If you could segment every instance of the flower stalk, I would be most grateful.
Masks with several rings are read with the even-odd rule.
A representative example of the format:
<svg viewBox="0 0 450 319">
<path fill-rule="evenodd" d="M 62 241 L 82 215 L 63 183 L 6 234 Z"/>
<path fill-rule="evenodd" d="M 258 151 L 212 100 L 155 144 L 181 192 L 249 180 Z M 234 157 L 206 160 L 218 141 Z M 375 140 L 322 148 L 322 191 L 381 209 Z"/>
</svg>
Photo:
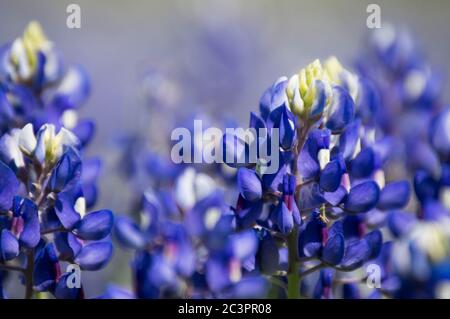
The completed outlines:
<svg viewBox="0 0 450 319">
<path fill-rule="evenodd" d="M 298 299 L 300 296 L 300 283 L 299 268 L 300 264 L 298 260 L 298 229 L 294 228 L 292 232 L 288 236 L 288 241 L 287 239 L 289 261 L 288 274 L 288 299 Z M 297 128 L 297 134 L 298 138 L 297 143 L 294 148 L 294 161 L 292 169 L 293 171 L 293 175 L 297 177 L 297 179 L 301 183 L 296 187 L 295 200 L 297 201 L 297 205 L 299 208 L 300 193 L 301 187 L 297 187 L 304 184 L 302 183 L 300 178 L 298 164 L 298 158 L 305 144 L 310 128 L 308 125 L 306 125 Z"/>
</svg>

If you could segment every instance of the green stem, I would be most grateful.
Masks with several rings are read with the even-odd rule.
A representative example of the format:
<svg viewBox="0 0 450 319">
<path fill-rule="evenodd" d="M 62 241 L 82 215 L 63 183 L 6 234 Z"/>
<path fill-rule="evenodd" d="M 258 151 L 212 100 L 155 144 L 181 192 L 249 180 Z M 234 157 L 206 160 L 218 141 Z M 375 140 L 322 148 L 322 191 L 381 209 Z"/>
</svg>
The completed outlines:
<svg viewBox="0 0 450 319">
<path fill-rule="evenodd" d="M 300 296 L 300 284 L 299 269 L 298 256 L 297 229 L 293 228 L 295 229 L 289 234 L 288 239 L 288 255 L 289 259 L 288 278 L 288 299 L 298 299 Z"/>
<path fill-rule="evenodd" d="M 294 227 L 294 230 L 289 234 L 287 242 L 288 250 L 289 263 L 288 268 L 288 299 L 296 299 L 300 298 L 300 283 L 299 268 L 300 264 L 298 260 L 298 229 Z M 292 168 L 292 172 L 294 176 L 296 176 L 299 181 L 300 177 L 300 173 L 298 167 L 298 158 L 304 146 L 310 129 L 309 125 L 305 125 L 296 129 L 298 138 L 297 143 L 294 149 L 294 163 Z M 298 208 L 300 191 L 301 187 L 296 187 L 295 198 Z"/>
</svg>

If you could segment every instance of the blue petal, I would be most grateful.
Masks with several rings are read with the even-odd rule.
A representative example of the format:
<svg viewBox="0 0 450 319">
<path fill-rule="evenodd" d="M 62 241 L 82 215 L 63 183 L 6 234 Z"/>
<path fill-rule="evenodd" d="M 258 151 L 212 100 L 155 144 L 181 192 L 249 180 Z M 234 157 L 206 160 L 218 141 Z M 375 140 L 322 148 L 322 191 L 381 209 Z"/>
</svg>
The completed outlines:
<svg viewBox="0 0 450 319">
<path fill-rule="evenodd" d="M 143 234 L 139 228 L 129 217 L 125 216 L 120 216 L 116 219 L 115 226 L 115 233 L 116 237 L 120 243 L 126 247 L 136 249 L 142 248 L 146 242 L 145 238 Z"/>
<path fill-rule="evenodd" d="M 295 120 L 292 114 L 286 106 L 282 106 L 282 111 L 279 126 L 279 132 L 280 146 L 285 150 L 290 150 L 293 145 L 296 138 L 296 133 Z"/>
<path fill-rule="evenodd" d="M 104 238 L 110 234 L 113 224 L 114 220 L 112 211 L 107 210 L 99 210 L 101 211 L 92 212 L 84 216 L 74 227 L 73 231 L 76 236 L 85 240 L 100 240 Z"/>
<path fill-rule="evenodd" d="M 375 230 L 365 235 L 364 237 L 367 241 L 370 247 L 370 253 L 368 257 L 368 259 L 372 259 L 377 258 L 380 253 L 383 242 L 383 239 L 382 234 L 380 230 Z"/>
<path fill-rule="evenodd" d="M 371 176 L 377 167 L 377 159 L 374 151 L 370 148 L 366 148 L 360 151 L 357 156 L 351 161 L 350 168 L 350 173 L 352 177 L 357 178 L 363 178 Z"/>
<path fill-rule="evenodd" d="M 351 160 L 358 142 L 359 138 L 360 120 L 355 120 L 347 126 L 345 130 L 339 137 L 339 149 L 346 161 Z"/>
<path fill-rule="evenodd" d="M 67 232 L 61 232 L 55 234 L 54 242 L 57 250 L 59 254 L 58 256 L 60 260 L 72 260 L 78 254 L 82 247 L 80 240 L 76 238 L 76 236 L 71 233 Z"/>
<path fill-rule="evenodd" d="M 301 175 L 303 180 L 308 180 L 313 179 L 319 174 L 320 170 L 320 166 L 317 157 L 318 153 L 320 149 L 328 148 L 330 141 L 330 130 L 321 130 L 317 129 L 311 131 L 305 144 L 303 148 L 300 153 L 297 164 Z"/>
<path fill-rule="evenodd" d="M 262 196 L 262 187 L 261 182 L 255 171 L 245 168 L 239 168 L 237 175 L 237 182 L 239 191 L 243 198 L 249 201 L 253 202 L 259 200 Z"/>
<path fill-rule="evenodd" d="M 442 167 L 442 171 L 441 175 L 440 184 L 444 186 L 450 186 L 450 164 L 443 164 Z"/>
<path fill-rule="evenodd" d="M 268 274 L 272 274 L 278 270 L 279 266 L 279 261 L 280 257 L 278 248 L 273 238 L 269 232 L 264 232 L 263 238 L 261 239 L 258 251 L 257 258 L 259 267 L 263 273 Z"/>
<path fill-rule="evenodd" d="M 277 226 L 281 233 L 286 234 L 290 233 L 294 226 L 294 222 L 292 213 L 289 211 L 286 205 L 283 201 L 280 201 L 275 211 L 276 219 Z"/>
<path fill-rule="evenodd" d="M 354 103 L 352 98 L 346 90 L 339 86 L 335 86 L 333 89 L 333 96 L 331 105 L 329 106 L 331 114 L 326 123 L 326 127 L 331 130 L 333 134 L 338 133 L 345 129 L 348 124 L 352 121 L 354 114 Z"/>
<path fill-rule="evenodd" d="M 222 290 L 232 283 L 229 277 L 229 271 L 226 264 L 223 261 L 216 258 L 210 258 L 206 264 L 206 278 L 208 285 L 212 292 L 218 292 Z"/>
<path fill-rule="evenodd" d="M 363 240 L 352 240 L 347 243 L 343 259 L 340 265 L 341 269 L 348 271 L 353 270 L 362 266 L 369 257 L 371 253 L 371 248 L 369 244 L 366 240 L 362 239 Z"/>
<path fill-rule="evenodd" d="M 86 71 L 80 66 L 77 66 L 70 68 L 65 76 L 62 80 L 61 85 L 57 89 L 54 97 L 52 102 L 54 106 L 61 110 L 71 109 L 79 107 L 87 98 L 90 92 L 90 83 L 88 75 Z"/>
<path fill-rule="evenodd" d="M 326 268 L 321 270 L 315 287 L 313 293 L 313 298 L 318 299 L 328 299 L 332 298 L 332 286 L 333 280 L 335 276 L 335 270 L 330 268 Z"/>
<path fill-rule="evenodd" d="M 339 186 L 336 191 L 332 192 L 326 192 L 323 194 L 323 198 L 330 204 L 334 206 L 338 206 L 340 204 L 347 194 L 347 190 L 343 186 Z"/>
<path fill-rule="evenodd" d="M 56 192 L 60 192 L 62 191 L 71 189 L 79 181 L 81 174 L 81 161 L 80 157 L 78 153 L 74 148 L 70 147 L 66 151 L 62 156 L 56 165 L 52 172 L 48 185 L 49 190 Z"/>
<path fill-rule="evenodd" d="M 91 271 L 98 270 L 104 267 L 108 263 L 112 256 L 113 248 L 110 242 L 95 242 L 84 246 L 76 257 L 74 261 L 79 265 L 82 270 L 87 270 Z"/>
<path fill-rule="evenodd" d="M 83 297 L 83 292 L 82 287 L 78 288 L 76 287 L 70 288 L 69 289 L 67 280 L 70 280 L 69 276 L 73 275 L 71 274 L 73 273 L 64 273 L 59 279 L 54 292 L 56 299 L 82 299 Z"/>
<path fill-rule="evenodd" d="M 33 78 L 33 87 L 37 90 L 41 90 L 45 80 L 45 73 L 44 73 L 46 61 L 46 56 L 40 51 L 38 51 L 37 55 L 35 71 Z"/>
<path fill-rule="evenodd" d="M 300 194 L 301 202 L 300 200 L 300 205 L 299 209 L 303 210 L 321 206 L 321 204 L 325 203 L 325 200 L 319 185 L 319 184 L 314 182 L 309 184 L 308 184 L 301 187 Z"/>
<path fill-rule="evenodd" d="M 344 243 L 344 238 L 342 234 L 336 234 L 328 239 L 328 240 L 324 247 L 322 254 L 322 260 L 326 263 L 330 265 L 336 265 L 340 263 L 343 257 L 344 253 L 345 244 Z"/>
<path fill-rule="evenodd" d="M 8 125 L 13 118 L 14 116 L 14 112 L 12 106 L 8 100 L 6 95 L 6 91 L 1 87 L 0 88 L 0 114 L 1 118 L 0 120 L 0 124 L 2 127 Z"/>
<path fill-rule="evenodd" d="M 249 159 L 249 147 L 247 143 L 237 136 L 227 133 L 223 135 L 222 141 L 223 157 L 223 162 L 229 166 L 237 168 L 242 167 L 248 165 Z"/>
<path fill-rule="evenodd" d="M 236 213 L 237 223 L 240 228 L 245 229 L 251 227 L 257 220 L 261 215 L 263 207 L 263 201 L 258 201 L 254 203 L 242 199 L 238 201 L 240 207 L 236 209 Z"/>
<path fill-rule="evenodd" d="M 59 265 L 58 260 L 53 244 L 49 243 L 39 249 L 35 257 L 34 266 L 33 277 L 35 289 L 38 291 L 45 291 L 53 289 L 55 283 L 59 275 Z"/>
<path fill-rule="evenodd" d="M 151 264 L 148 270 L 149 279 L 151 283 L 158 287 L 169 287 L 174 285 L 176 278 L 176 274 L 174 268 L 163 256 L 157 254 L 153 256 Z"/>
<path fill-rule="evenodd" d="M 250 115 L 250 119 L 249 128 L 252 128 L 256 130 L 256 136 L 259 138 L 266 138 L 267 132 L 266 126 L 264 121 L 257 115 L 253 112 L 251 112 Z M 259 134 L 263 132 L 265 132 L 263 135 Z M 259 131 L 262 130 L 261 132 Z"/>
<path fill-rule="evenodd" d="M 345 240 L 357 239 L 363 236 L 363 224 L 364 220 L 362 216 L 360 215 L 346 215 L 342 221 L 342 228 L 344 235 Z"/>
<path fill-rule="evenodd" d="M 400 211 L 393 211 L 389 213 L 387 220 L 387 225 L 391 233 L 396 237 L 400 237 L 404 234 L 408 233 L 417 221 L 413 214 Z"/>
<path fill-rule="evenodd" d="M 406 145 L 405 148 L 414 148 L 414 152 L 410 152 L 407 159 L 411 166 L 416 170 L 424 170 L 429 174 L 433 176 L 439 176 L 441 169 L 441 165 L 439 157 L 435 150 L 426 142 L 422 142 L 414 140 L 410 145 Z"/>
<path fill-rule="evenodd" d="M 312 122 L 319 120 L 323 112 L 327 102 L 327 98 L 328 98 L 326 93 L 325 84 L 320 80 L 316 80 L 315 83 L 315 91 L 316 89 L 313 105 L 312 103 L 310 113 L 308 119 Z"/>
<path fill-rule="evenodd" d="M 285 77 L 281 77 L 271 86 L 265 91 L 260 100 L 260 111 L 263 118 L 266 119 L 271 111 L 282 105 L 287 101 L 287 97 L 285 92 L 287 84 L 287 80 Z"/>
<path fill-rule="evenodd" d="M 374 84 L 366 78 L 361 77 L 359 82 L 360 84 L 358 92 L 357 105 L 358 115 L 362 118 L 365 123 L 372 123 L 376 118 L 377 112 L 380 107 L 381 99 L 378 91 Z"/>
<path fill-rule="evenodd" d="M 135 274 L 135 289 L 137 298 L 143 298 L 154 299 L 160 297 L 160 291 L 159 287 L 157 287 L 150 281 L 149 270 L 152 264 L 153 257 L 148 251 L 138 250 L 135 259 L 133 260 L 132 267 Z"/>
<path fill-rule="evenodd" d="M 312 220 L 307 223 L 304 231 L 301 231 L 298 240 L 298 252 L 300 257 L 316 257 L 320 254 L 322 246 L 323 238 L 323 231 L 325 224 L 317 217 L 317 213 L 315 211 L 312 216 Z"/>
<path fill-rule="evenodd" d="M 256 129 L 258 131 L 259 129 L 266 128 L 265 123 L 263 119 L 253 112 L 250 112 L 250 118 L 249 127 L 252 128 Z"/>
<path fill-rule="evenodd" d="M 270 87 L 266 89 L 260 98 L 259 107 L 261 115 L 264 119 L 267 119 L 271 110 L 270 111 L 271 99 L 271 87 Z"/>
<path fill-rule="evenodd" d="M 25 199 L 21 202 L 20 209 L 20 213 L 22 217 L 24 222 L 24 226 L 19 238 L 21 244 L 28 248 L 32 248 L 37 246 L 40 240 L 40 226 L 37 206 L 29 199 Z"/>
<path fill-rule="evenodd" d="M 19 244 L 16 238 L 9 230 L 5 229 L 1 230 L 0 246 L 1 258 L 3 261 L 7 261 L 13 259 L 18 256 L 19 252 Z"/>
<path fill-rule="evenodd" d="M 221 212 L 224 210 L 223 195 L 220 191 L 216 191 L 204 198 L 197 202 L 192 209 L 188 213 L 185 219 L 186 226 L 190 233 L 195 236 L 201 236 L 213 230 L 205 223 L 205 217 L 212 207 L 213 209 L 217 208 Z"/>
<path fill-rule="evenodd" d="M 95 157 L 87 159 L 83 159 L 83 166 L 81 178 L 82 183 L 94 183 L 98 178 L 100 174 L 102 167 L 102 160 L 98 158 Z"/>
<path fill-rule="evenodd" d="M 450 211 L 440 202 L 436 200 L 428 200 L 423 204 L 421 213 L 421 217 L 426 221 L 434 221 L 438 222 L 446 218 L 450 217 Z"/>
<path fill-rule="evenodd" d="M 286 165 L 281 165 L 280 168 L 277 173 L 271 174 L 264 174 L 262 177 L 262 182 L 265 188 L 270 191 L 274 192 L 278 191 L 282 191 L 283 180 L 287 170 Z"/>
<path fill-rule="evenodd" d="M 295 225 L 300 226 L 303 224 L 303 220 L 299 210 L 295 201 L 292 202 L 292 207 L 291 211 Z"/>
<path fill-rule="evenodd" d="M 248 230 L 238 233 L 234 234 L 229 237 L 229 246 L 230 251 L 235 258 L 239 260 L 244 260 L 251 256 L 256 254 L 257 249 L 258 245 L 258 241 L 254 230 Z"/>
<path fill-rule="evenodd" d="M 417 196 L 420 201 L 423 202 L 429 199 L 438 199 L 439 186 L 437 182 L 429 174 L 424 171 L 417 171 L 414 177 L 414 189 Z"/>
<path fill-rule="evenodd" d="M 343 235 L 344 233 L 344 224 L 342 219 L 336 221 L 330 226 L 328 234 L 330 238 L 336 235 L 341 234 Z"/>
<path fill-rule="evenodd" d="M 345 171 L 345 167 L 341 159 L 336 159 L 329 162 L 325 167 L 321 173 L 320 177 L 320 181 L 319 183 L 322 189 L 327 192 L 335 192 L 339 187 L 341 183 L 341 178 Z"/>
<path fill-rule="evenodd" d="M 369 228 L 381 228 L 385 223 L 387 216 L 386 212 L 378 210 L 379 209 L 374 209 L 366 213 L 365 219 L 366 223 Z"/>
<path fill-rule="evenodd" d="M 59 219 L 61 223 L 66 229 L 71 229 L 79 221 L 81 217 L 79 213 L 74 209 L 75 201 L 72 194 L 68 192 L 64 192 L 58 194 L 57 200 L 55 204 L 55 212 Z"/>
<path fill-rule="evenodd" d="M 374 181 L 369 181 L 357 185 L 354 187 L 352 187 L 347 197 L 344 207 L 346 211 L 353 213 L 366 212 L 375 207 L 378 201 L 380 191 L 378 186 Z"/>
<path fill-rule="evenodd" d="M 445 111 L 436 117 L 432 124 L 430 128 L 430 139 L 433 146 L 438 152 L 441 156 L 445 158 L 449 158 L 450 154 L 450 137 L 449 126 L 448 124 L 450 120 L 450 112 L 447 108 Z"/>
<path fill-rule="evenodd" d="M 14 173 L 8 166 L 1 162 L 0 163 L 0 211 L 6 211 L 10 209 L 12 205 L 13 199 L 18 191 L 19 187 L 19 182 Z"/>
<path fill-rule="evenodd" d="M 409 185 L 407 181 L 402 181 L 398 182 L 388 183 L 382 190 L 380 194 L 379 202 L 376 207 L 382 210 L 395 209 L 402 208 L 408 203 L 410 195 L 410 190 Z"/>
<path fill-rule="evenodd" d="M 81 148 L 85 148 L 87 144 L 91 141 L 93 136 L 95 132 L 95 125 L 93 121 L 91 120 L 86 120 L 86 119 L 78 122 L 76 126 L 72 129 L 72 131 L 78 138 L 80 142 Z"/>
<path fill-rule="evenodd" d="M 98 196 L 98 189 L 97 184 L 93 183 L 91 184 L 82 184 L 82 189 L 83 195 L 85 199 L 87 209 L 92 208 L 96 204 Z"/>
<path fill-rule="evenodd" d="M 352 283 L 347 283 L 342 286 L 343 291 L 343 298 L 346 299 L 360 299 L 360 294 L 359 289 L 357 285 Z"/>
</svg>

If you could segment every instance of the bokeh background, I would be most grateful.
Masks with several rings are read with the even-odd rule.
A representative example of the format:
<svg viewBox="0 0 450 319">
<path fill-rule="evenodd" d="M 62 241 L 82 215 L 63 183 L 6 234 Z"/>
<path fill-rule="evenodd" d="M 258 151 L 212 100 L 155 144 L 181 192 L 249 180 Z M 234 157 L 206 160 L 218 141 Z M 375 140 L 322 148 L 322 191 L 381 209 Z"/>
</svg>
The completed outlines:
<svg viewBox="0 0 450 319">
<path fill-rule="evenodd" d="M 93 90 L 89 101 L 80 111 L 81 116 L 94 119 L 97 124 L 97 133 L 89 149 L 90 155 L 100 156 L 106 161 L 100 183 L 99 207 L 108 207 L 119 213 L 127 213 L 129 190 L 118 176 L 116 138 L 123 133 L 138 133 L 146 137 L 150 146 L 157 150 L 170 139 L 169 129 L 179 119 L 199 110 L 217 119 L 232 119 L 243 125 L 248 121 L 248 112 L 257 107 L 259 98 L 264 89 L 280 76 L 292 74 L 305 64 L 315 59 L 335 55 L 347 65 L 351 65 L 363 48 L 369 32 L 366 26 L 366 6 L 372 2 L 380 5 L 382 22 L 408 27 L 417 38 L 421 48 L 432 63 L 445 75 L 450 74 L 450 0 L 392 0 L 388 1 L 338 0 L 307 1 L 293 0 L 276 1 L 272 0 L 174 0 L 156 1 L 132 0 L 128 1 L 86 0 L 69 1 L 57 0 L 0 0 L 0 43 L 8 42 L 20 35 L 30 19 L 39 21 L 49 37 L 62 52 L 67 63 L 79 63 L 87 69 L 91 77 Z M 109 280 L 129 286 L 130 280 L 126 253 L 117 250 L 113 261 L 104 272 L 90 274 L 83 280 L 92 296 L 100 294 Z M 169 105 L 150 103 L 146 98 L 146 75 L 155 73 L 163 75 L 170 85 L 165 94 L 169 96 Z M 66 8 L 71 2 L 81 6 L 81 29 L 67 29 L 66 24 Z M 450 97 L 448 82 L 445 87 L 446 100 Z"/>
</svg>

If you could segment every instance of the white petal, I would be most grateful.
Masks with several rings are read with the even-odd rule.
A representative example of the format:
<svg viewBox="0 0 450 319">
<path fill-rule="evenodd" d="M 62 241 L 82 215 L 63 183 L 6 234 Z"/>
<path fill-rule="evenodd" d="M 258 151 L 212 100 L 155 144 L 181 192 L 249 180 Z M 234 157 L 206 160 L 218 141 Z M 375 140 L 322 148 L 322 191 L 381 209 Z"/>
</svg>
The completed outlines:
<svg viewBox="0 0 450 319">
<path fill-rule="evenodd" d="M 196 201 L 196 197 L 194 189 L 195 171 L 193 168 L 187 168 L 179 177 L 176 182 L 175 187 L 175 198 L 178 204 L 182 209 L 186 210 L 190 209 L 194 205 Z"/>
<path fill-rule="evenodd" d="M 79 213 L 82 218 L 83 218 L 86 213 L 86 202 L 84 197 L 79 197 L 76 201 L 74 207 L 75 211 Z"/>
<path fill-rule="evenodd" d="M 61 120 L 65 128 L 70 129 L 72 129 L 77 125 L 78 121 L 78 115 L 76 111 L 71 109 L 64 111 L 62 115 Z"/>
<path fill-rule="evenodd" d="M 195 179 L 195 185 L 194 183 L 196 194 L 196 200 L 200 200 L 204 198 L 210 194 L 216 189 L 216 185 L 213 179 L 209 176 L 205 174 L 201 173 L 198 173 Z"/>
<path fill-rule="evenodd" d="M 22 167 L 25 165 L 23 156 L 20 150 L 18 142 L 20 131 L 18 130 L 12 130 L 11 135 L 7 134 L 1 137 L 0 142 L 0 151 L 7 161 L 9 162 L 13 161 L 17 168 Z"/>
<path fill-rule="evenodd" d="M 19 139 L 19 145 L 20 147 L 26 154 L 31 155 L 35 149 L 37 144 L 37 140 L 34 134 L 33 124 L 29 123 L 22 128 L 20 132 Z"/>
</svg>

